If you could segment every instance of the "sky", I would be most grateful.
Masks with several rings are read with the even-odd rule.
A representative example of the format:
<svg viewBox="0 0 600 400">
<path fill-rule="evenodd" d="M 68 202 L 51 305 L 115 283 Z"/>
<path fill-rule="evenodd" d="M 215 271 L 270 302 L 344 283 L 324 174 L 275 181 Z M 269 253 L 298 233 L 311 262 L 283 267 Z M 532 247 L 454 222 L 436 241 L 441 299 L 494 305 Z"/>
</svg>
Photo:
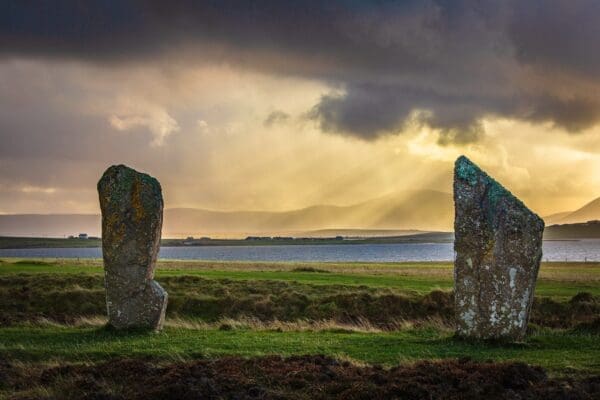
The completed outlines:
<svg viewBox="0 0 600 400">
<path fill-rule="evenodd" d="M 0 213 L 98 213 L 96 183 L 108 165 L 124 163 L 160 179 L 166 207 L 194 207 L 218 210 L 291 210 L 317 204 L 348 205 L 395 192 L 424 189 L 452 192 L 452 163 L 461 154 L 467 155 L 541 215 L 573 210 L 600 196 L 600 2 L 594 0 L 464 1 L 202 1 L 39 1 L 5 0 L 0 6 Z"/>
</svg>

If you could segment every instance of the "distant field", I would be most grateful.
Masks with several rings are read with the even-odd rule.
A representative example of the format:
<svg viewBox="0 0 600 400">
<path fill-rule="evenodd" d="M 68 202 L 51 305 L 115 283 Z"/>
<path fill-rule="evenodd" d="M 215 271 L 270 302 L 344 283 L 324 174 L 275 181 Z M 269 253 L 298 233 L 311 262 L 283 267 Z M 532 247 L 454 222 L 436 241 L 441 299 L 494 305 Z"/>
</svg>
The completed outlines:
<svg viewBox="0 0 600 400">
<path fill-rule="evenodd" d="M 291 281 L 313 285 L 342 285 L 392 288 L 398 291 L 422 294 L 435 290 L 451 290 L 453 285 L 452 263 L 446 262 L 416 263 L 289 263 L 244 262 L 173 261 L 159 261 L 156 275 L 158 280 L 162 277 L 183 276 L 193 276 L 211 279 Z M 589 292 L 595 295 L 600 295 L 600 263 L 571 263 L 554 262 L 541 264 L 536 295 L 564 298 L 573 296 L 580 292 Z M 30 273 L 77 274 L 102 274 L 102 260 L 39 260 L 31 263 L 26 260 L 7 259 L 6 263 L 0 265 L 0 274 Z"/>
<path fill-rule="evenodd" d="M 12 376 L 3 387 L 0 381 L 0 399 L 18 388 L 25 397 L 34 398 L 74 391 L 85 391 L 90 384 L 79 375 L 79 368 L 91 368 L 88 376 L 96 376 L 106 369 L 102 363 L 110 360 L 124 365 L 121 374 L 161 365 L 179 370 L 199 362 L 210 372 L 212 363 L 231 356 L 248 358 L 251 367 L 236 378 L 267 363 L 282 363 L 276 370 L 292 365 L 308 373 L 314 369 L 314 359 L 284 360 L 259 358 L 274 355 L 287 357 L 320 354 L 347 362 L 360 369 L 352 373 L 364 374 L 368 365 L 379 364 L 386 368 L 424 360 L 472 359 L 475 364 L 458 364 L 451 368 L 485 369 L 485 360 L 529 363 L 545 368 L 552 377 L 582 377 L 600 374 L 600 263 L 543 263 L 531 317 L 530 336 L 523 344 L 470 343 L 453 338 L 452 263 L 274 263 L 175 261 L 160 261 L 155 279 L 169 292 L 166 327 L 162 333 L 117 332 L 106 329 L 102 260 L 30 260 L 4 259 L 0 264 L 0 375 Z M 117 387 L 132 385 L 134 381 L 119 381 L 121 375 L 111 375 L 94 384 L 96 389 L 111 392 Z M 537 377 L 535 370 L 521 371 L 518 366 L 496 364 L 518 376 L 526 373 Z M 55 378 L 42 380 L 40 376 L 54 376 L 56 365 L 72 365 Z M 446 364 L 440 364 L 435 373 L 445 374 Z M 287 390 L 298 390 L 293 382 Z M 574 385 L 588 385 L 579 379 Z M 423 367 L 428 375 L 433 367 Z M 22 382 L 38 382 L 30 387 Z M 263 378 L 274 372 L 261 372 Z M 542 379 L 539 388 L 548 386 Z M 500 373 L 491 371 L 490 379 Z"/>
</svg>

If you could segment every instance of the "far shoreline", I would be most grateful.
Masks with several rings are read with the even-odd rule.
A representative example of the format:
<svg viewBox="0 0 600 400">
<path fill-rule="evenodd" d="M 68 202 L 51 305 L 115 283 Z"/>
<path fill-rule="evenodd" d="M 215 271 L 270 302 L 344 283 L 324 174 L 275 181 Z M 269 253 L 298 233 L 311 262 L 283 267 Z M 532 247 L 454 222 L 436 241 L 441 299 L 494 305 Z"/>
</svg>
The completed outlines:
<svg viewBox="0 0 600 400">
<path fill-rule="evenodd" d="M 410 235 L 396 236 L 364 237 L 360 238 L 352 237 L 304 237 L 300 238 L 286 237 L 257 237 L 241 239 L 214 239 L 210 238 L 192 239 L 173 239 L 167 238 L 161 240 L 161 247 L 200 247 L 233 246 L 259 247 L 266 246 L 278 246 L 327 245 L 353 245 L 376 244 L 425 244 L 454 243 L 453 232 L 433 232 Z M 34 249 L 57 248 L 100 248 L 103 244 L 100 238 L 81 239 L 77 238 L 15 237 L 0 236 L 0 249 Z M 583 240 L 598 239 L 594 237 L 582 237 L 572 238 L 566 237 L 564 238 L 544 238 L 543 242 L 575 242 Z"/>
</svg>

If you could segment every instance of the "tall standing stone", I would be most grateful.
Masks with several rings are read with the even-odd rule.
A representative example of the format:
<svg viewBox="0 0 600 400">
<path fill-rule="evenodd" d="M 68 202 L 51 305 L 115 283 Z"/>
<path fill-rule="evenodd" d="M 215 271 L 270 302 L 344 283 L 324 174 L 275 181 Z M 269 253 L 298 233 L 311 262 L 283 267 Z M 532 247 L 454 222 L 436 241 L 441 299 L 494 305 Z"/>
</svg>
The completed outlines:
<svg viewBox="0 0 600 400">
<path fill-rule="evenodd" d="M 153 278 L 160 243 L 163 214 L 163 202 L 160 184 L 156 179 L 146 174 L 140 173 L 124 165 L 109 166 L 98 183 L 99 200 L 102 213 L 102 245 L 104 262 L 107 310 L 110 325 L 118 329 L 127 328 L 143 328 L 162 329 L 167 302 L 167 293 Z"/>
<path fill-rule="evenodd" d="M 456 160 L 454 176 L 455 228 L 455 247 L 456 256 L 454 272 L 455 286 L 455 304 L 457 324 L 457 332 L 459 336 L 481 339 L 523 340 L 526 334 L 527 323 L 532 303 L 542 252 L 543 220 L 498 183 L 465 157 L 461 156 Z"/>
</svg>

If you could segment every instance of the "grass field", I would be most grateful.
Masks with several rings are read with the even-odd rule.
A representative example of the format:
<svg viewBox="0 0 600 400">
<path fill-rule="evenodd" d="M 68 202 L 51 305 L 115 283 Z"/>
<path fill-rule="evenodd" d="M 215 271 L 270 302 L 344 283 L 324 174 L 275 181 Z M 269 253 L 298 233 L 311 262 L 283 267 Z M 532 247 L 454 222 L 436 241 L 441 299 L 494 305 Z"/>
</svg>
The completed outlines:
<svg viewBox="0 0 600 400">
<path fill-rule="evenodd" d="M 340 285 L 363 286 L 381 288 L 393 288 L 398 291 L 424 294 L 436 289 L 451 290 L 453 285 L 452 262 L 420 263 L 276 263 L 244 262 L 170 261 L 159 262 L 156 274 L 158 281 L 162 277 L 187 276 L 201 277 L 207 279 L 256 280 L 296 282 L 314 285 Z M 542 264 L 536 289 L 536 295 L 564 299 L 575 295 L 580 292 L 587 292 L 600 296 L 600 263 L 570 263 L 554 262 Z M 0 274 L 94 274 L 99 275 L 103 274 L 101 260 L 83 260 L 79 261 L 61 260 L 15 260 L 0 264 Z"/>
<path fill-rule="evenodd" d="M 139 332 L 116 332 L 105 328 L 103 274 L 100 260 L 10 260 L 0 262 L 0 397 L 8 397 L 22 379 L 38 379 L 57 365 L 94 366 L 106 361 L 119 359 L 152 360 L 150 365 L 180 365 L 231 356 L 237 356 L 256 360 L 269 355 L 292 356 L 321 354 L 334 359 L 348 361 L 358 369 L 380 364 L 385 368 L 428 360 L 445 360 L 469 358 L 477 362 L 523 362 L 544 368 L 555 378 L 600 376 L 600 263 L 544 263 L 541 267 L 527 342 L 518 344 L 472 343 L 453 338 L 452 264 L 446 263 L 231 263 L 191 261 L 168 261 L 159 263 L 156 279 L 169 293 L 166 328 L 162 333 Z M 33 394 L 50 398 L 65 389 L 57 383 L 40 383 L 33 389 L 24 387 L 19 393 L 25 397 Z M 2 364 L 21 374 L 2 383 Z M 33 378 L 23 371 L 39 371 Z"/>
<path fill-rule="evenodd" d="M 404 362 L 412 362 L 423 359 L 436 360 L 450 358 L 470 357 L 480 361 L 492 359 L 496 361 L 517 360 L 546 367 L 556 374 L 589 373 L 600 373 L 600 342 L 597 336 L 586 334 L 574 334 L 547 330 L 536 333 L 524 344 L 502 344 L 470 343 L 454 339 L 449 331 L 432 327 L 407 329 L 393 332 L 364 332 L 339 329 L 284 331 L 274 329 L 262 330 L 237 329 L 225 330 L 213 327 L 198 329 L 183 327 L 169 327 L 160 333 L 120 333 L 108 331 L 97 327 L 58 327 L 49 325 L 5 328 L 0 330 L 0 340 L 2 352 L 22 361 L 51 362 L 61 361 L 74 362 L 106 360 L 115 357 L 175 360 L 232 355 L 244 356 L 322 354 L 363 363 L 383 364 L 389 366 Z"/>
</svg>

